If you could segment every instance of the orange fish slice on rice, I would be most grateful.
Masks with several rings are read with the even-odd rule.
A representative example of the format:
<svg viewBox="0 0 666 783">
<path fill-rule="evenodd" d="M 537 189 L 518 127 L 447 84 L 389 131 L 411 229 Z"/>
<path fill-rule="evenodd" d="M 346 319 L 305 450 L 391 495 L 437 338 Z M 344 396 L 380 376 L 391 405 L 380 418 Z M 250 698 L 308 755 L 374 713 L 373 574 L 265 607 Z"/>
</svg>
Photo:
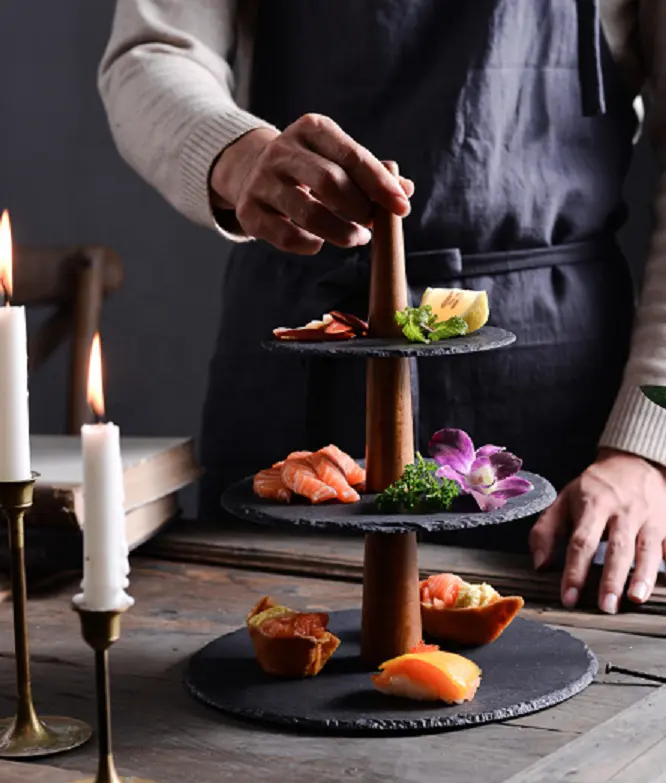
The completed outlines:
<svg viewBox="0 0 666 783">
<path fill-rule="evenodd" d="M 366 471 L 350 456 L 333 444 L 331 444 L 319 450 L 318 454 L 323 454 L 333 461 L 342 472 L 350 485 L 354 487 L 364 484 L 366 477 Z"/>
<path fill-rule="evenodd" d="M 321 450 L 308 459 L 314 468 L 317 475 L 324 483 L 333 488 L 336 492 L 338 500 L 344 503 L 352 503 L 360 500 L 360 496 L 356 490 L 350 486 L 343 472 L 336 463 L 326 454 Z"/>
<path fill-rule="evenodd" d="M 279 467 L 262 470 L 254 476 L 253 489 L 257 496 L 268 499 L 274 499 L 283 502 L 289 502 L 293 494 L 284 484 L 281 477 L 281 472 Z"/>
<path fill-rule="evenodd" d="M 314 505 L 338 498 L 336 490 L 324 482 L 318 477 L 314 467 L 309 458 L 288 458 L 280 468 L 281 478 L 284 485 L 295 493 L 307 497 Z"/>
<path fill-rule="evenodd" d="M 409 653 L 390 660 L 381 665 L 379 674 L 371 675 L 376 688 L 386 694 L 405 698 L 428 701 L 442 701 L 448 704 L 457 704 L 473 699 L 481 682 L 482 672 L 474 662 L 457 654 L 437 650 Z"/>
</svg>

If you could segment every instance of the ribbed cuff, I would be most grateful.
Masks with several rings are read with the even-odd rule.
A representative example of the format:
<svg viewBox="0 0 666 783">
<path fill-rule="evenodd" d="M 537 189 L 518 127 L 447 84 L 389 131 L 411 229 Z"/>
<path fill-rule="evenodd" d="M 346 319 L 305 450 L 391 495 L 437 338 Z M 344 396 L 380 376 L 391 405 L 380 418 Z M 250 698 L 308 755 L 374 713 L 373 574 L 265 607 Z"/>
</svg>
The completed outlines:
<svg viewBox="0 0 666 783">
<path fill-rule="evenodd" d="M 607 447 L 632 453 L 659 464 L 666 466 L 666 411 L 648 400 L 637 386 L 624 383 L 619 394 L 599 443 L 600 447 Z"/>
<path fill-rule="evenodd" d="M 248 239 L 238 223 L 233 211 L 226 212 L 212 209 L 209 187 L 209 177 L 211 168 L 224 149 L 243 135 L 258 128 L 273 128 L 270 124 L 237 107 L 232 107 L 225 111 L 206 114 L 200 123 L 196 125 L 183 148 L 181 164 L 181 201 L 185 214 L 191 219 L 207 227 L 218 231 L 228 238 L 237 241 Z"/>
</svg>

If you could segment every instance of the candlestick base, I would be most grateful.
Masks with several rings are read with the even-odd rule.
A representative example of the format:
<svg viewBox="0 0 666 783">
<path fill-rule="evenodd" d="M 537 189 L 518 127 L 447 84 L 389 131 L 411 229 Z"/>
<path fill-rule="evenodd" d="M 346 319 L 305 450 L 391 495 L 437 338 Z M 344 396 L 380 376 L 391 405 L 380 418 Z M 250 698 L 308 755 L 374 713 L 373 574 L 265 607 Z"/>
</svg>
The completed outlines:
<svg viewBox="0 0 666 783">
<path fill-rule="evenodd" d="M 30 674 L 30 659 L 27 618 L 27 599 L 24 548 L 24 533 L 23 518 L 26 511 L 32 504 L 35 480 L 39 475 L 33 471 L 31 478 L 22 481 L 0 482 L 0 513 L 7 521 L 11 559 L 12 598 L 14 622 L 14 635 L 16 666 L 17 707 L 15 717 L 0 720 L 0 758 L 16 759 L 49 756 L 68 751 L 80 746 L 92 736 L 92 728 L 83 722 L 69 717 L 48 717 L 41 720 L 37 715 L 33 704 Z"/>
<path fill-rule="evenodd" d="M 79 781 L 75 781 L 75 783 L 156 783 L 153 781 L 131 777 L 121 777 L 123 776 L 110 779 L 104 779 L 96 777 L 94 778 L 88 778 Z"/>
<path fill-rule="evenodd" d="M 92 728 L 86 723 L 72 718 L 48 716 L 31 722 L 26 726 L 18 726 L 16 717 L 0 720 L 0 758 L 13 759 L 44 757 L 61 753 L 77 748 L 89 740 L 92 735 Z"/>
</svg>

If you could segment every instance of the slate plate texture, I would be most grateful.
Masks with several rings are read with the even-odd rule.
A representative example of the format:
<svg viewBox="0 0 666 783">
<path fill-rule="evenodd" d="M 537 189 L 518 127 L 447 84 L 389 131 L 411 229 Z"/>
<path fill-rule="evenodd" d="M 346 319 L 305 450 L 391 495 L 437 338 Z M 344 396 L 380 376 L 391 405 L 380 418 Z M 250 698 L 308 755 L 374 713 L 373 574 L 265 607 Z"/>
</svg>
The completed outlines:
<svg viewBox="0 0 666 783">
<path fill-rule="evenodd" d="M 513 333 L 497 327 L 487 326 L 469 335 L 452 338 L 429 344 L 411 343 L 404 339 L 360 338 L 344 341 L 322 342 L 304 342 L 269 340 L 262 343 L 263 347 L 269 350 L 317 356 L 390 358 L 395 357 L 415 357 L 422 358 L 471 353 L 492 350 L 507 346 L 515 342 L 516 337 Z"/>
<path fill-rule="evenodd" d="M 296 499 L 289 503 L 280 503 L 255 496 L 252 488 L 253 478 L 247 478 L 229 488 L 222 497 L 222 506 L 230 513 L 242 519 L 262 524 L 295 526 L 334 530 L 344 529 L 371 532 L 402 533 L 406 532 L 459 530 L 504 523 L 538 514 L 552 504 L 556 497 L 556 489 L 545 479 L 528 471 L 519 474 L 531 481 L 534 487 L 532 491 L 516 498 L 511 499 L 500 509 L 490 512 L 480 512 L 474 501 L 468 496 L 457 498 L 451 512 L 406 515 L 377 513 L 373 495 L 363 495 L 360 502 L 351 504 L 333 503 L 311 505 L 304 499 Z"/>
<path fill-rule="evenodd" d="M 309 733 L 332 733 L 354 735 L 444 731 L 505 720 L 551 707 L 577 694 L 591 683 L 598 670 L 597 659 L 585 644 L 564 631 L 552 629 L 538 622 L 517 618 L 497 641 L 487 646 L 455 650 L 475 661 L 483 672 L 481 685 L 473 701 L 460 705 L 413 701 L 381 694 L 373 687 L 369 673 L 359 661 L 360 611 L 354 610 L 331 614 L 330 630 L 340 637 L 342 643 L 323 671 L 315 679 L 283 680 L 263 673 L 256 661 L 248 632 L 245 628 L 217 639 L 191 658 L 185 686 L 195 698 L 227 714 L 263 724 Z"/>
</svg>

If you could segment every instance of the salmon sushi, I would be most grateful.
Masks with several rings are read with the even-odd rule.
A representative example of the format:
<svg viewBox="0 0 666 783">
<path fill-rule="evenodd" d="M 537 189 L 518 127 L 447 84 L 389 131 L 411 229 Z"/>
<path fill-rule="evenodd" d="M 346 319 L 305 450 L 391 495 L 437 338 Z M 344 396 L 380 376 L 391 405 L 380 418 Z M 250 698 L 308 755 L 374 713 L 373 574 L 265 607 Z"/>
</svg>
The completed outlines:
<svg viewBox="0 0 666 783">
<path fill-rule="evenodd" d="M 282 502 L 289 502 L 293 494 L 284 484 L 281 477 L 281 472 L 279 467 L 272 468 L 263 470 L 256 474 L 253 481 L 253 490 L 256 495 L 263 498 L 276 500 Z"/>
<path fill-rule="evenodd" d="M 321 480 L 318 476 L 309 458 L 288 458 L 280 468 L 281 479 L 284 485 L 293 492 L 308 498 L 314 505 L 338 498 L 336 490 Z"/>
<path fill-rule="evenodd" d="M 390 660 L 381 665 L 379 674 L 372 675 L 373 683 L 377 689 L 386 694 L 420 701 L 440 701 L 450 704 L 459 704 L 473 699 L 480 684 L 482 673 L 478 666 L 470 660 L 459 655 L 438 650 L 409 653 Z"/>
<path fill-rule="evenodd" d="M 359 501 L 360 497 L 357 491 L 350 485 L 341 469 L 338 466 L 328 455 L 320 451 L 314 454 L 309 460 L 314 468 L 317 475 L 323 482 L 333 488 L 336 492 L 338 500 L 344 503 L 351 503 Z"/>
<path fill-rule="evenodd" d="M 354 487 L 364 484 L 366 477 L 366 471 L 351 457 L 336 446 L 332 444 L 321 449 L 318 453 L 323 454 L 330 458 L 338 467 L 342 472 L 350 485 Z"/>
</svg>

